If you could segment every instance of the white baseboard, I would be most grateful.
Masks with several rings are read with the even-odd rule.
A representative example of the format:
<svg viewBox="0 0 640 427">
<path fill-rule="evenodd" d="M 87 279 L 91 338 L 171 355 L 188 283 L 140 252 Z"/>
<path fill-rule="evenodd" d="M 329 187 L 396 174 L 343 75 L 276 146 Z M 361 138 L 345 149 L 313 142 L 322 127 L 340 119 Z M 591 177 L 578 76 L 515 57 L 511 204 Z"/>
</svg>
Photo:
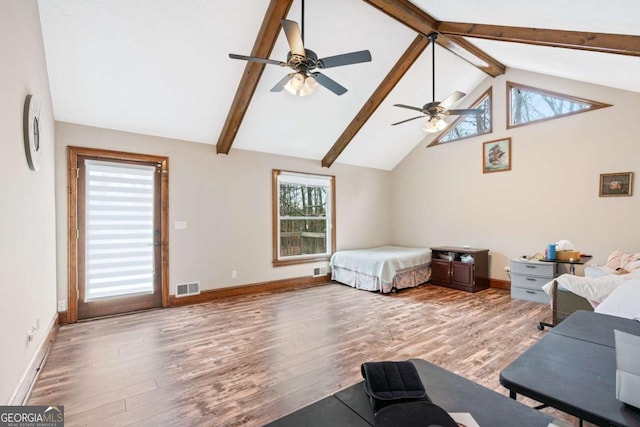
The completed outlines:
<svg viewBox="0 0 640 427">
<path fill-rule="evenodd" d="M 43 366 L 51 346 L 57 333 L 58 327 L 58 313 L 56 312 L 46 329 L 47 333 L 45 337 L 41 342 L 30 361 L 7 405 L 24 405 L 29 397 L 32 388 L 39 373 L 42 366 Z"/>
</svg>

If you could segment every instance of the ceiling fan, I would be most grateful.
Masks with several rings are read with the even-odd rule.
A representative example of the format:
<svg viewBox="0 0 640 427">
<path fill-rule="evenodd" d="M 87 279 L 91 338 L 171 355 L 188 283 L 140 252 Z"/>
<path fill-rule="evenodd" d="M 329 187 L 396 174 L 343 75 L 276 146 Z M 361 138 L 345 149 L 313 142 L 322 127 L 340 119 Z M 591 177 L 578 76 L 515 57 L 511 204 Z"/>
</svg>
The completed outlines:
<svg viewBox="0 0 640 427">
<path fill-rule="evenodd" d="M 337 95 L 341 95 L 347 92 L 346 88 L 327 76 L 315 70 L 372 61 L 370 50 L 365 50 L 332 56 L 319 59 L 314 51 L 304 48 L 304 0 L 302 0 L 302 32 L 296 22 L 284 19 L 280 20 L 290 48 L 286 62 L 263 58 L 233 54 L 229 54 L 230 58 L 275 65 L 291 68 L 294 72 L 287 75 L 276 84 L 270 91 L 279 92 L 285 89 L 294 95 L 301 96 L 307 96 L 314 92 L 319 84 Z"/>
<path fill-rule="evenodd" d="M 424 117 L 428 115 L 429 119 L 423 127 L 423 130 L 429 133 L 436 133 L 446 128 L 447 124 L 443 118 L 449 115 L 472 115 L 484 113 L 484 109 L 448 109 L 465 96 L 465 93 L 457 91 L 450 95 L 442 101 L 435 101 L 435 44 L 438 34 L 434 32 L 428 35 L 432 48 L 432 102 L 426 104 L 422 107 L 415 107 L 403 104 L 394 104 L 394 106 L 419 111 L 423 114 L 415 117 L 391 124 L 393 126 Z"/>
</svg>

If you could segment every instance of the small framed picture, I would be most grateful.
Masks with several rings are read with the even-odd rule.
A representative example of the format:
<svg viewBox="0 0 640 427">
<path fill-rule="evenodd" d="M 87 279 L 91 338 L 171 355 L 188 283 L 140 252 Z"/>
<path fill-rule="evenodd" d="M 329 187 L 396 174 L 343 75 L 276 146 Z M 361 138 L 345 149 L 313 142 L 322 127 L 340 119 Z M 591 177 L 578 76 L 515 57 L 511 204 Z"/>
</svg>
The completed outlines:
<svg viewBox="0 0 640 427">
<path fill-rule="evenodd" d="M 489 141 L 483 143 L 483 173 L 507 171 L 511 170 L 511 138 L 504 138 L 502 139 Z"/>
<path fill-rule="evenodd" d="M 625 196 L 632 196 L 632 190 L 633 172 L 622 172 L 620 173 L 612 173 L 600 174 L 599 196 L 602 197 Z"/>
</svg>

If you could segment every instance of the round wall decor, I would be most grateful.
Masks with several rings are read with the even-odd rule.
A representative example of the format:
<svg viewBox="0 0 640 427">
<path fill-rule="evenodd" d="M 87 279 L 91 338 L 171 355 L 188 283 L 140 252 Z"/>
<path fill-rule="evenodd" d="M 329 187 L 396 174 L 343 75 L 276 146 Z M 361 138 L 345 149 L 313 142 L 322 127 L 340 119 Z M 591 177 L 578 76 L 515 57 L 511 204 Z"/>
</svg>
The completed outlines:
<svg viewBox="0 0 640 427">
<path fill-rule="evenodd" d="M 28 94 L 25 100 L 23 115 L 23 126 L 24 140 L 27 162 L 30 169 L 34 171 L 38 171 L 40 167 L 40 155 L 41 151 L 40 140 L 39 117 L 39 104 L 33 94 Z"/>
</svg>

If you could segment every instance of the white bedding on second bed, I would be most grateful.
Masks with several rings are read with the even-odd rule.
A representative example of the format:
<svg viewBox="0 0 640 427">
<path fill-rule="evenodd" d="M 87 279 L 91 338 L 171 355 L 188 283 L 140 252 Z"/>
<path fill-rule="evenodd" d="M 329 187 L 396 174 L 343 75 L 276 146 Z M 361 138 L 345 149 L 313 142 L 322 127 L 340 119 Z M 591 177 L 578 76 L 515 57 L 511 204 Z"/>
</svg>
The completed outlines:
<svg viewBox="0 0 640 427">
<path fill-rule="evenodd" d="M 344 269 L 379 278 L 383 284 L 392 284 L 396 275 L 401 273 L 407 270 L 423 266 L 429 266 L 431 262 L 431 251 L 427 248 L 416 248 L 393 246 L 384 246 L 368 249 L 340 251 L 335 253 L 332 257 L 330 263 L 332 269 L 338 268 Z M 385 292 L 385 289 L 380 288 L 378 289 L 367 289 L 370 290 L 380 290 Z M 352 286 L 354 284 L 346 283 Z"/>
<path fill-rule="evenodd" d="M 617 274 L 612 274 L 595 277 L 587 277 L 565 274 L 557 277 L 543 286 L 543 290 L 551 296 L 553 283 L 556 280 L 559 286 L 593 302 L 600 303 L 604 301 L 617 287 L 629 280 L 640 278 L 640 269 L 630 273 L 621 275 Z"/>
</svg>

